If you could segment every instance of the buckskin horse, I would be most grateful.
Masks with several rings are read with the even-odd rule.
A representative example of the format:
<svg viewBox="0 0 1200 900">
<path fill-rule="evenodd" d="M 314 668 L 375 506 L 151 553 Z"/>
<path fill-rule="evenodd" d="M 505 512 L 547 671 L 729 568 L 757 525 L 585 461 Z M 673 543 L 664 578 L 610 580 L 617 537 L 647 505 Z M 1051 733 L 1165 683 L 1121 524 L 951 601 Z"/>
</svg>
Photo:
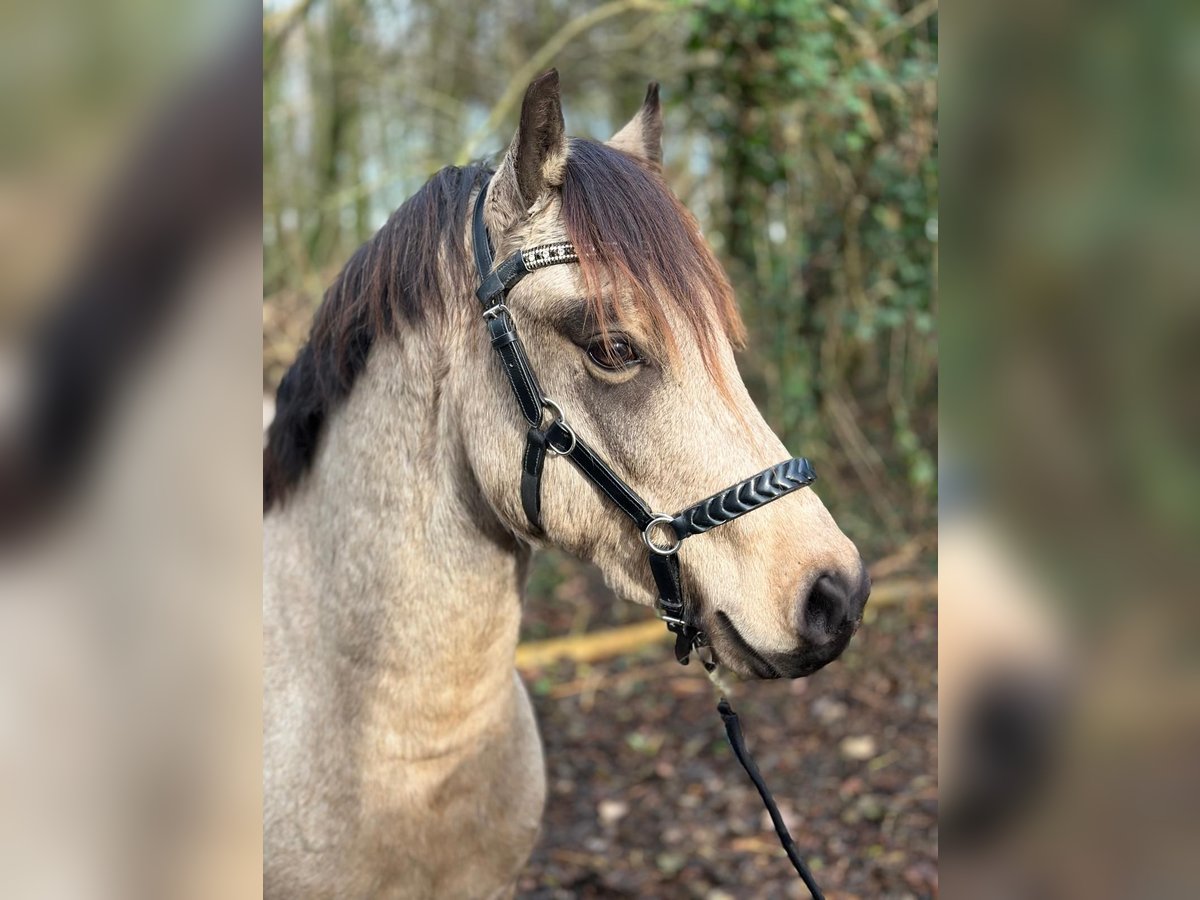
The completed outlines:
<svg viewBox="0 0 1200 900">
<path fill-rule="evenodd" d="M 859 554 L 812 490 L 806 460 L 791 460 L 751 401 L 733 359 L 745 335 L 727 278 L 661 173 L 661 114 L 656 84 L 637 115 L 607 143 L 565 137 L 557 72 L 549 71 L 527 88 L 516 134 L 499 167 L 449 167 L 432 176 L 347 263 L 317 310 L 309 339 L 281 383 L 264 454 L 264 886 L 267 897 L 508 897 L 535 843 L 546 791 L 542 752 L 532 707 L 514 666 L 525 579 L 534 548 L 554 547 L 596 564 L 617 596 L 657 609 L 675 632 L 681 658 L 701 646 L 713 661 L 744 677 L 800 677 L 839 656 L 860 621 L 870 584 Z"/>
</svg>

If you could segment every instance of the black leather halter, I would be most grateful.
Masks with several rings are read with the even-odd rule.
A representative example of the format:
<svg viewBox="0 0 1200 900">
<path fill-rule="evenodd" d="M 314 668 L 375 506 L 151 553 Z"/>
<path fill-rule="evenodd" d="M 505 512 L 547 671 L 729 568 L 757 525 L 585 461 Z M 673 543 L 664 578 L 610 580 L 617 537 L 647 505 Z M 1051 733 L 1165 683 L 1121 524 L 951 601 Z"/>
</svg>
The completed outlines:
<svg viewBox="0 0 1200 900">
<path fill-rule="evenodd" d="M 521 500 L 529 523 L 540 530 L 540 485 L 546 455 L 565 456 L 639 529 L 659 595 L 657 613 L 676 636 L 675 658 L 686 665 L 692 650 L 709 642 L 699 623 L 699 611 L 688 600 L 683 590 L 677 553 L 684 539 L 713 529 L 813 482 L 816 477 L 807 459 L 792 457 L 674 514 L 655 513 L 569 425 L 561 408 L 541 391 L 515 327 L 513 315 L 505 303 L 509 291 L 531 271 L 553 265 L 578 262 L 576 250 L 568 243 L 554 243 L 517 251 L 495 266 L 483 212 L 487 186 L 483 186 L 476 199 L 473 220 L 474 259 L 481 283 L 476 292 L 491 339 L 529 428 L 522 463 Z M 654 531 L 660 531 L 659 540 L 669 536 L 669 541 L 655 543 Z"/>
<path fill-rule="evenodd" d="M 807 459 L 792 457 L 672 515 L 655 513 L 568 424 L 562 408 L 541 391 L 515 327 L 513 316 L 505 302 L 509 291 L 532 270 L 579 261 L 573 245 L 563 242 L 522 249 L 494 266 L 492 247 L 483 216 L 487 183 L 481 187 L 474 205 L 472 242 L 480 286 L 476 291 L 491 340 L 529 428 L 522 463 L 521 498 L 524 511 L 533 528 L 540 530 L 540 486 L 546 455 L 565 456 L 640 530 L 658 592 L 657 613 L 676 637 L 675 656 L 685 666 L 693 650 L 709 644 L 699 623 L 698 610 L 685 597 L 677 553 L 684 539 L 711 530 L 813 482 L 816 477 Z M 731 747 L 761 796 L 786 855 L 815 900 L 824 898 L 801 856 L 766 785 L 746 747 L 738 716 L 723 697 L 718 706 Z M 656 543 L 652 534 L 657 527 L 671 537 L 669 543 Z M 711 670 L 715 664 L 705 659 L 704 666 Z M 546 411 L 550 412 L 549 421 L 543 426 Z"/>
</svg>

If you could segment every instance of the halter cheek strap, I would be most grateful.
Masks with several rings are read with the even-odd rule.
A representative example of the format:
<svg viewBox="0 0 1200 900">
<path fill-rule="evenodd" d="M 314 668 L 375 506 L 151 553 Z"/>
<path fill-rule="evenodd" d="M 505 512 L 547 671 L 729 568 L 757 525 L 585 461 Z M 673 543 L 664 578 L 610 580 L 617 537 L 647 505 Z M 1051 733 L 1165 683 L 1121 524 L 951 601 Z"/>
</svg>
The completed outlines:
<svg viewBox="0 0 1200 900">
<path fill-rule="evenodd" d="M 476 197 L 472 224 L 473 252 L 481 283 L 476 292 L 492 344 L 529 428 L 522 458 L 520 492 L 523 510 L 532 527 L 541 531 L 541 481 L 547 456 L 565 456 L 610 502 L 631 519 L 640 532 L 658 594 L 657 613 L 676 637 L 675 656 L 685 666 L 693 650 L 709 643 L 700 625 L 699 612 L 687 600 L 677 553 L 684 539 L 712 530 L 813 482 L 816 477 L 807 459 L 792 457 L 674 514 L 657 513 L 597 454 L 567 421 L 562 409 L 541 391 L 505 300 L 508 294 L 529 272 L 552 265 L 575 263 L 579 260 L 574 246 L 560 242 L 517 251 L 496 265 L 483 215 L 487 187 L 485 183 Z M 823 898 L 801 858 L 745 746 L 736 717 L 724 699 L 720 708 L 732 747 L 761 794 L 787 854 L 816 900 Z M 544 426 L 546 410 L 552 415 Z M 703 662 L 710 671 L 715 664 Z"/>
<path fill-rule="evenodd" d="M 475 260 L 482 282 L 477 291 L 493 347 L 501 358 L 503 369 L 529 427 L 522 462 L 520 494 L 524 513 L 534 529 L 541 530 L 541 480 L 547 455 L 566 456 L 603 495 L 634 522 L 650 551 L 649 529 L 659 521 L 670 522 L 670 516 L 656 516 L 638 494 L 568 425 L 560 407 L 544 396 L 532 370 L 511 313 L 504 303 L 508 292 L 531 271 L 551 265 L 577 262 L 577 254 L 570 244 L 560 243 L 520 250 L 493 267 L 490 239 L 482 216 L 486 187 L 477 196 L 473 219 L 473 241 Z M 670 554 L 651 550 L 648 559 L 659 597 L 658 613 L 676 637 L 675 656 L 680 663 L 686 665 L 694 648 L 708 643 L 685 600 L 676 552 L 680 543 L 676 540 Z M 552 412 L 551 420 L 543 427 L 544 410 Z"/>
</svg>

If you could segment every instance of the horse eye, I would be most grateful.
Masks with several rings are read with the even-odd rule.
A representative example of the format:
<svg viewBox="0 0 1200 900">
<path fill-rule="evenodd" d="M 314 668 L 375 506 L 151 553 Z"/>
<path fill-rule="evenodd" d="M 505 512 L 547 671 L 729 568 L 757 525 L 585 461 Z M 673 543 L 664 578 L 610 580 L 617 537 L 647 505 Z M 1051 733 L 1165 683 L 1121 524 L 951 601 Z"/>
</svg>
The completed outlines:
<svg viewBox="0 0 1200 900">
<path fill-rule="evenodd" d="M 623 338 L 614 336 L 606 340 L 595 339 L 587 347 L 588 356 L 596 365 L 608 370 L 620 370 L 641 362 L 638 352 L 629 341 Z"/>
</svg>

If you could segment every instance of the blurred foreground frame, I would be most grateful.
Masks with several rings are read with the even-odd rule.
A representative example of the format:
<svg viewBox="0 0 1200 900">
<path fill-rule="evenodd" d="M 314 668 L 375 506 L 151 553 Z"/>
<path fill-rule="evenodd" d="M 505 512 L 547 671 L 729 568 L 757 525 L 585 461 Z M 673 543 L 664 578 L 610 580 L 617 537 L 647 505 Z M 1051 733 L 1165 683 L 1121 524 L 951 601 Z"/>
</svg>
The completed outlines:
<svg viewBox="0 0 1200 900">
<path fill-rule="evenodd" d="M 188 294 L 188 280 L 205 262 L 204 256 L 233 229 L 257 217 L 261 181 L 259 104 L 247 89 L 257 83 L 260 54 L 244 40 L 159 102 L 93 217 L 82 250 L 62 286 L 49 297 L 41 322 L 34 325 L 25 377 L 28 396 L 21 398 L 17 421 L 6 423 L 0 469 L 0 537 L 7 541 L 38 527 L 78 486 L 115 409 L 160 340 L 169 339 L 171 326 L 195 299 Z"/>
<path fill-rule="evenodd" d="M 261 44 L 254 16 L 238 15 L 196 45 L 186 65 L 162 66 L 159 48 L 137 45 L 136 30 L 159 20 L 123 7 L 105 10 L 104 32 L 87 33 L 87 9 L 40 37 L 52 41 L 45 65 L 78 60 L 74 49 L 118 45 L 148 58 L 127 65 L 138 70 L 137 89 L 113 99 L 97 84 L 71 84 L 58 112 L 60 132 L 39 132 L 39 122 L 8 122 L 48 142 L 28 148 L 28 160 L 70 138 L 80 147 L 121 145 L 116 164 L 100 166 L 81 149 L 81 169 L 109 169 L 97 201 L 47 195 L 45 203 L 65 202 L 58 218 L 72 223 L 31 237 L 63 247 L 65 274 L 43 278 L 42 289 L 4 309 L 5 408 L 0 430 L 0 701 L 5 713 L 0 745 L 0 897 L 190 897 L 255 895 L 260 883 L 260 371 Z M 22 197 L 19 162 L 0 173 L 6 197 Z M 54 183 L 79 183 L 78 171 L 39 173 Z M 154 42 L 177 48 L 186 37 L 162 30 Z M 193 23 L 197 8 L 176 7 L 169 15 Z M 78 98 L 96 95 L 107 99 L 95 109 Z M 31 229 L 55 215 L 23 217 Z"/>
<path fill-rule="evenodd" d="M 1194 125 L 1200 87 L 1195 50 L 1200 27 L 1192 6 L 1065 3 L 1052 5 L 973 4 L 956 16 L 941 113 L 953 159 L 946 165 L 948 254 L 942 296 L 941 459 L 940 785 L 943 809 L 974 800 L 974 812 L 958 825 L 944 819 L 941 869 L 948 897 L 1183 897 L 1200 893 L 1200 829 L 1194 801 L 1200 784 L 1200 654 L 1196 597 L 1200 536 L 1200 432 L 1196 430 L 1200 278 L 1195 238 L 1200 232 L 1200 145 Z M 987 791 L 955 779 L 973 767 L 1020 782 L 993 780 Z M 1039 732 L 1043 752 L 1027 756 L 1015 738 L 1024 728 Z M 979 663 L 999 656 L 1008 664 L 984 673 Z M 975 678 L 975 700 L 962 699 Z"/>
</svg>

